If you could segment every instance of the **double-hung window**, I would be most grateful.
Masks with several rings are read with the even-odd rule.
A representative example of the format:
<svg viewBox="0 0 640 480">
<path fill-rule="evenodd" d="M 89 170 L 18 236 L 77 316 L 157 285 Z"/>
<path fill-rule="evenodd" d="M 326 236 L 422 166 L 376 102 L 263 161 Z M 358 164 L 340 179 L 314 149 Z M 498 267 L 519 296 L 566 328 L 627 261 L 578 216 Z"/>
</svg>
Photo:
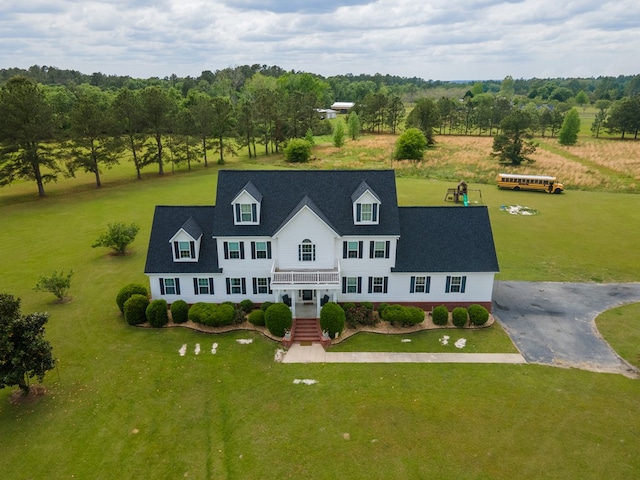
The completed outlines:
<svg viewBox="0 0 640 480">
<path fill-rule="evenodd" d="M 161 295 L 180 295 L 180 285 L 179 278 L 160 278 L 159 281 L 160 287 L 160 291 Z"/>
<path fill-rule="evenodd" d="M 371 293 L 387 293 L 388 289 L 388 277 L 369 277 L 368 292 Z"/>
<path fill-rule="evenodd" d="M 308 262 L 315 261 L 316 257 L 316 252 L 315 245 L 309 239 L 305 239 L 299 246 L 299 261 Z"/>
<path fill-rule="evenodd" d="M 190 242 L 186 241 L 187 242 L 181 241 L 178 244 L 179 258 L 191 258 L 191 246 Z"/>
<path fill-rule="evenodd" d="M 236 259 L 240 258 L 240 246 L 239 242 L 228 242 L 228 250 L 229 258 L 232 259 Z"/>
<path fill-rule="evenodd" d="M 240 218 L 241 222 L 254 222 L 252 205 L 250 204 L 240 204 Z"/>
<path fill-rule="evenodd" d="M 267 242 L 255 242 L 255 258 L 264 259 L 268 258 L 267 255 Z"/>
<path fill-rule="evenodd" d="M 374 258 L 385 258 L 385 251 L 386 242 L 384 241 L 375 241 L 374 244 Z"/>
<path fill-rule="evenodd" d="M 357 241 L 350 241 L 348 242 L 347 243 L 347 258 L 358 258 L 359 256 L 359 242 Z"/>
<path fill-rule="evenodd" d="M 430 293 L 430 280 L 431 280 L 430 276 L 412 276 L 410 286 L 410 293 Z"/>
<path fill-rule="evenodd" d="M 373 219 L 373 205 L 369 203 L 363 203 L 365 204 L 361 204 L 361 214 L 360 221 L 365 222 L 371 222 Z"/>
<path fill-rule="evenodd" d="M 259 277 L 253 279 L 253 286 L 254 294 L 267 294 L 271 293 L 270 284 L 270 279 L 266 277 Z"/>
<path fill-rule="evenodd" d="M 446 284 L 445 293 L 465 293 L 466 283 L 466 276 L 447 276 L 446 280 Z"/>
</svg>

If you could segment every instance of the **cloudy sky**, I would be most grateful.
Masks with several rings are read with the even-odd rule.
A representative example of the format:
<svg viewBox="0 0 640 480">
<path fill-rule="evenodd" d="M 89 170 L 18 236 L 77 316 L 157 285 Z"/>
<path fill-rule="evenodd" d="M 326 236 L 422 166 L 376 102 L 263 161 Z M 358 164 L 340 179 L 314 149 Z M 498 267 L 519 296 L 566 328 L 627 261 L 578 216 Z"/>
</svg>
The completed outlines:
<svg viewBox="0 0 640 480">
<path fill-rule="evenodd" d="M 90 73 L 98 72 L 136 77 L 197 76 L 203 71 L 248 64 L 277 65 L 288 70 L 307 71 L 324 75 L 378 73 L 438 80 L 472 80 L 513 78 L 623 75 L 640 74 L 640 9 L 636 0 L 327 0 L 0 0 L 0 68 L 44 65 Z"/>
</svg>

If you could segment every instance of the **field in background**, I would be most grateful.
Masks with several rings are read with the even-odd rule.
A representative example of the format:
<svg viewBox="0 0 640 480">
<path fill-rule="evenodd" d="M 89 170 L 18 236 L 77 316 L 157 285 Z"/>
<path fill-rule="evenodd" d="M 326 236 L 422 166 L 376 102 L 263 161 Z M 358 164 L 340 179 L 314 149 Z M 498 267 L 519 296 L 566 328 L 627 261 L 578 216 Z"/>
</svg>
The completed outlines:
<svg viewBox="0 0 640 480">
<path fill-rule="evenodd" d="M 556 478 L 611 479 L 633 478 L 640 469 L 637 405 L 640 382 L 622 376 L 529 365 L 348 365 L 344 364 L 286 365 L 273 362 L 278 344 L 253 333 L 207 335 L 180 329 L 150 330 L 126 326 L 113 301 L 120 286 L 130 282 L 147 283 L 143 270 L 153 211 L 157 204 L 213 204 L 218 167 L 183 169 L 159 179 L 151 166 L 139 182 L 130 163 L 104 172 L 104 188 L 97 190 L 86 173 L 47 186 L 48 198 L 38 199 L 32 182 L 0 188 L 0 247 L 3 251 L 0 290 L 22 298 L 23 313 L 46 310 L 52 314 L 46 330 L 60 363 L 46 378 L 47 396 L 21 407 L 9 404 L 10 389 L 0 390 L 0 473 L 8 478 L 197 478 L 242 479 L 246 478 L 375 479 L 399 478 L 520 479 Z M 579 281 L 639 281 L 640 195 L 572 190 L 562 195 L 500 191 L 491 182 L 470 184 L 470 189 L 482 189 L 482 202 L 489 207 L 503 279 Z M 432 170 L 453 174 L 431 175 L 428 160 L 420 167 L 395 163 L 399 201 L 402 205 L 441 205 L 447 188 L 455 186 L 458 173 L 484 172 L 482 166 L 448 164 L 444 152 Z M 302 168 L 389 168 L 389 142 L 360 154 L 349 141 L 341 151 L 324 145 L 316 149 L 318 160 Z M 142 228 L 129 256 L 119 258 L 89 246 L 110 221 L 136 222 Z M 32 291 L 39 273 L 73 269 L 71 303 L 52 304 L 52 296 Z M 480 147 L 458 142 L 460 137 L 438 137 L 440 151 L 447 149 L 460 160 L 479 154 Z M 279 156 L 229 159 L 228 168 L 285 168 Z M 508 215 L 500 206 L 520 203 L 540 212 L 530 217 Z M 627 328 L 637 327 L 637 310 L 623 310 L 612 318 Z M 465 226 L 454 225 L 440 235 L 453 235 Z M 617 340 L 632 357 L 627 336 Z M 314 379 L 315 385 L 294 384 L 295 379 Z M 374 136 L 354 142 L 362 149 Z M 188 353 L 182 358 L 177 351 L 186 343 Z M 238 344 L 237 339 L 253 339 L 250 345 Z M 211 354 L 212 343 L 218 343 L 216 355 Z"/>
</svg>

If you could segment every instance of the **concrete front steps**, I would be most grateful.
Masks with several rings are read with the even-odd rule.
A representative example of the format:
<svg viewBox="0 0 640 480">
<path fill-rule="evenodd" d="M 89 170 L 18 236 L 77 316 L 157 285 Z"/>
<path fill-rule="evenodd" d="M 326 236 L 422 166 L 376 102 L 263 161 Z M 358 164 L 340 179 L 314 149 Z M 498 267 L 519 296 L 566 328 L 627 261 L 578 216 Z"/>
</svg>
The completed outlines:
<svg viewBox="0 0 640 480">
<path fill-rule="evenodd" d="M 288 348 L 294 343 L 306 344 L 319 343 L 324 347 L 325 347 L 331 344 L 331 340 L 327 338 L 323 338 L 318 319 L 314 318 L 297 318 L 293 320 L 290 338 L 283 338 L 283 345 Z"/>
</svg>

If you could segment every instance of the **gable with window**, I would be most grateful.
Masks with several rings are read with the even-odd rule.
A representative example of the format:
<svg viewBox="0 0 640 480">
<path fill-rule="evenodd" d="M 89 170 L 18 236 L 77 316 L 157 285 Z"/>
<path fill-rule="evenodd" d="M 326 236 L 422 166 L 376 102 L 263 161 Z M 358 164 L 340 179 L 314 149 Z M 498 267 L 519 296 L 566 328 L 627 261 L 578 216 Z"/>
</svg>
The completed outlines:
<svg viewBox="0 0 640 480">
<path fill-rule="evenodd" d="M 173 236 L 169 241 L 171 248 L 174 262 L 197 262 L 202 234 L 202 230 L 191 216 Z"/>
<path fill-rule="evenodd" d="M 354 221 L 355 224 L 379 224 L 379 208 L 381 203 L 379 198 L 365 182 L 362 182 L 352 196 Z"/>
<path fill-rule="evenodd" d="M 234 215 L 234 224 L 239 225 L 258 225 L 260 222 L 260 211 L 262 196 L 250 180 L 233 200 L 232 204 Z"/>
</svg>

